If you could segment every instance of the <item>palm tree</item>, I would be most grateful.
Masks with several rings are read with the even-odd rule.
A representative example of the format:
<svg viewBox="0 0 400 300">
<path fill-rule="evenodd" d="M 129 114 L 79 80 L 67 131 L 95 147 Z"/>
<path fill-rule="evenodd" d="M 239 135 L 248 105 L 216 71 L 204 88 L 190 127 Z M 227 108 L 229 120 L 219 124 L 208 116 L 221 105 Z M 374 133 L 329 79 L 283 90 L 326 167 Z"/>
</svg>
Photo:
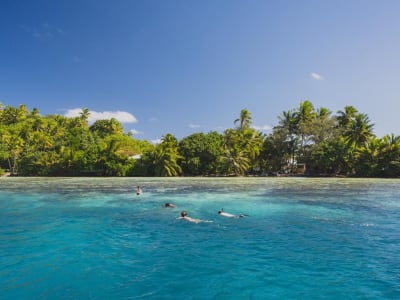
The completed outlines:
<svg viewBox="0 0 400 300">
<path fill-rule="evenodd" d="M 79 118 L 83 127 L 87 127 L 88 125 L 88 121 L 90 114 L 89 109 L 87 108 L 83 108 L 79 116 Z"/>
<path fill-rule="evenodd" d="M 336 117 L 338 122 L 338 126 L 342 128 L 347 128 L 353 121 L 357 113 L 358 113 L 357 109 L 352 106 L 345 106 L 345 110 L 343 111 L 338 111 L 338 116 Z"/>
<path fill-rule="evenodd" d="M 311 130 L 311 134 L 310 138 L 314 143 L 314 145 L 317 145 L 328 139 L 332 138 L 338 135 L 338 131 L 335 127 L 335 119 L 331 116 L 332 112 L 326 108 L 322 107 L 317 109 L 315 121 L 314 119 Z"/>
<path fill-rule="evenodd" d="M 179 154 L 178 149 L 179 151 L 179 145 L 177 139 L 171 134 L 166 134 L 163 138 L 161 144 L 157 145 L 153 154 L 153 161 L 154 169 L 156 176 L 177 176 L 182 173 L 182 169 L 178 163 L 178 160 L 182 158 Z"/>
<path fill-rule="evenodd" d="M 20 134 L 21 129 L 19 124 L 12 124 L 4 133 L 3 131 L 0 137 L 1 139 L 0 149 L 3 154 L 4 152 L 4 157 L 7 161 L 11 174 L 18 174 L 18 165 L 19 161 L 24 149 L 25 143 L 23 139 Z"/>
<path fill-rule="evenodd" d="M 238 122 L 237 128 L 240 130 L 244 130 L 250 127 L 252 123 L 252 119 L 251 114 L 247 109 L 242 109 L 240 113 L 240 118 L 236 119 L 234 122 L 235 126 Z"/>
<path fill-rule="evenodd" d="M 95 121 L 90 127 L 90 131 L 95 132 L 99 135 L 99 136 L 104 138 L 105 136 L 115 134 L 123 134 L 123 128 L 120 122 L 115 119 L 116 118 L 110 118 L 112 119 L 107 119 L 99 120 Z"/>
<path fill-rule="evenodd" d="M 263 139 L 262 134 L 254 129 L 250 128 L 246 130 L 242 133 L 244 143 L 243 148 L 246 152 L 247 153 L 249 158 L 253 161 L 256 159 L 260 152 L 262 147 Z"/>
<path fill-rule="evenodd" d="M 308 140 L 310 136 L 312 125 L 316 117 L 316 114 L 314 110 L 313 104 L 308 100 L 302 102 L 301 100 L 299 108 L 294 114 L 296 120 L 297 128 L 297 133 L 300 137 L 300 148 L 299 155 L 304 156 L 304 147 L 308 144 Z"/>
<path fill-rule="evenodd" d="M 245 175 L 246 171 L 249 169 L 250 165 L 250 161 L 247 156 L 244 152 L 237 149 L 226 149 L 225 154 L 225 155 L 222 160 L 222 169 L 221 167 L 222 172 L 229 175 L 232 174 L 236 176 L 240 176 Z"/>
<path fill-rule="evenodd" d="M 298 139 L 297 135 L 298 129 L 298 125 L 295 111 L 289 110 L 287 111 L 283 111 L 281 115 L 278 116 L 279 124 L 274 130 L 275 131 L 282 133 L 286 136 L 285 141 L 287 152 L 286 152 L 290 158 L 287 164 L 292 168 L 295 161 L 295 154 L 298 147 Z"/>
<path fill-rule="evenodd" d="M 396 136 L 393 134 L 387 135 L 382 138 L 382 147 L 380 155 L 380 163 L 381 173 L 383 176 L 387 176 L 391 177 L 400 176 L 400 136 Z"/>
<path fill-rule="evenodd" d="M 179 166 L 177 162 L 179 155 L 175 152 L 168 148 L 163 147 L 162 144 L 158 145 L 153 153 L 153 160 L 155 175 L 158 176 L 167 176 L 169 177 L 174 176 L 178 176 L 182 171 L 181 167 Z"/>
<path fill-rule="evenodd" d="M 297 130 L 297 123 L 296 114 L 294 111 L 290 110 L 286 111 L 284 111 L 278 116 L 279 122 L 279 127 L 287 129 L 289 135 L 295 134 Z"/>
<path fill-rule="evenodd" d="M 300 104 L 298 111 L 295 112 L 295 115 L 299 123 L 307 123 L 311 121 L 315 118 L 316 115 L 314 111 L 314 107 L 312 103 L 308 100 L 304 100 L 306 101 L 301 101 Z"/>
<path fill-rule="evenodd" d="M 379 165 L 379 157 L 381 152 L 382 144 L 382 140 L 374 137 L 370 141 L 369 143 L 365 143 L 356 149 L 355 161 L 354 168 L 355 174 L 359 176 L 367 177 L 374 176 L 377 172 Z"/>
<path fill-rule="evenodd" d="M 360 113 L 355 115 L 353 122 L 352 121 L 344 132 L 344 135 L 348 143 L 353 149 L 359 147 L 368 142 L 369 139 L 374 136 L 373 131 L 374 124 L 370 124 L 370 121 L 368 115 Z"/>
<path fill-rule="evenodd" d="M 26 106 L 22 104 L 18 108 L 7 105 L 4 109 L 0 110 L 0 123 L 5 124 L 5 125 L 14 124 L 22 121 L 26 119 L 27 118 L 28 110 Z"/>
<path fill-rule="evenodd" d="M 250 164 L 249 154 L 246 147 L 247 141 L 245 140 L 244 131 L 238 128 L 239 129 L 229 129 L 225 130 L 224 135 L 224 141 L 225 153 L 222 160 L 220 171 L 226 174 L 239 176 L 244 175 L 249 168 Z"/>
</svg>

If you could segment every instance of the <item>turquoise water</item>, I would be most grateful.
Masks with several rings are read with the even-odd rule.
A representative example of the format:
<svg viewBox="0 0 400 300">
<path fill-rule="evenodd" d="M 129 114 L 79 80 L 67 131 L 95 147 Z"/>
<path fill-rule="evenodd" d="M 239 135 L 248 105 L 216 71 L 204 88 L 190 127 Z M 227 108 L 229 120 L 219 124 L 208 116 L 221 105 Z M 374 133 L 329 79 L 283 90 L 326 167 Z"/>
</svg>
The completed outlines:
<svg viewBox="0 0 400 300">
<path fill-rule="evenodd" d="M 148 178 L 0 178 L 0 299 L 179 299 L 351 299 L 400 299 L 400 180 L 322 179 L 296 178 L 180 178 L 170 179 Z M 190 216 L 213 222 L 195 224 L 177 219 L 181 210 L 186 210 Z M 216 213 L 221 208 L 230 213 L 249 215 L 239 219 L 223 218 Z M 144 194 L 135 196 L 136 185 L 142 185 Z M 177 208 L 162 208 L 164 202 L 176 203 Z"/>
</svg>

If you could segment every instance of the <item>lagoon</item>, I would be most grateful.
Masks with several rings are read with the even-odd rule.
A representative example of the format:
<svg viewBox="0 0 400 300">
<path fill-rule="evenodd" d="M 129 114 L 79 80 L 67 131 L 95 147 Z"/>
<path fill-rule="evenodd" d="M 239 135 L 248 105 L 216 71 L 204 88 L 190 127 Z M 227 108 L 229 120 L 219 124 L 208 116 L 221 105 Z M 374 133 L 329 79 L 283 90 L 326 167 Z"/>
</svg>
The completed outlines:
<svg viewBox="0 0 400 300">
<path fill-rule="evenodd" d="M 390 299 L 400 298 L 400 181 L 395 179 L 273 178 L 31 178 L 9 177 L 0 179 L 0 299 L 174 299 L 184 297 L 190 299 Z M 182 210 L 186 210 L 190 216 L 213 222 L 195 224 L 176 219 Z M 216 213 L 222 208 L 229 213 L 249 215 L 245 218 L 235 219 L 223 218 Z M 176 208 L 161 207 L 164 202 L 175 203 Z M 142 186 L 144 194 L 137 196 L 135 192 L 138 185 Z"/>
</svg>

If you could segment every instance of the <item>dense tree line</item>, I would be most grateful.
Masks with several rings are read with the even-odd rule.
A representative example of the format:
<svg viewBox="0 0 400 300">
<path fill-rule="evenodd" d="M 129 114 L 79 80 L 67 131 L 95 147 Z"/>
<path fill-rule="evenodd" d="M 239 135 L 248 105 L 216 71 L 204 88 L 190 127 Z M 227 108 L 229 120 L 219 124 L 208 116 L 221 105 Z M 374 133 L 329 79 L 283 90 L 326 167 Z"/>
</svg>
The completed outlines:
<svg viewBox="0 0 400 300">
<path fill-rule="evenodd" d="M 17 108 L 9 106 L 2 108 L 0 105 L 0 168 L 9 170 L 13 174 L 28 176 L 81 176 L 85 175 L 122 176 L 130 175 L 136 162 L 129 157 L 153 148 L 150 143 L 133 139 L 128 135 L 124 134 L 122 126 L 116 119 L 100 120 L 89 126 L 88 121 L 89 113 L 88 109 L 83 109 L 79 117 L 73 118 L 68 118 L 58 115 L 51 115 L 42 117 L 37 109 L 29 111 L 24 104 Z"/>
<path fill-rule="evenodd" d="M 211 176 L 217 175 L 232 176 L 274 174 L 299 174 L 299 166 L 305 167 L 300 171 L 306 175 L 321 176 L 400 177 L 400 137 L 391 134 L 378 139 L 373 133 L 373 125 L 366 114 L 361 113 L 354 107 L 348 106 L 334 115 L 328 108 L 315 108 L 309 100 L 301 101 L 299 107 L 283 112 L 278 116 L 278 123 L 267 136 L 252 127 L 251 113 L 246 109 L 241 110 L 239 117 L 233 122 L 234 126 L 221 133 L 214 131 L 207 133 L 194 133 L 180 140 L 170 133 L 164 135 L 160 144 L 154 145 L 146 141 L 135 139 L 129 134 L 125 134 L 122 125 L 116 119 L 98 120 L 91 125 L 88 124 L 89 113 L 88 109 L 83 109 L 79 117 L 69 118 L 59 115 L 41 116 L 37 109 L 29 110 L 24 104 L 18 107 L 4 106 L 0 102 L 0 173 L 9 170 L 13 175 L 30 176 Z"/>
</svg>

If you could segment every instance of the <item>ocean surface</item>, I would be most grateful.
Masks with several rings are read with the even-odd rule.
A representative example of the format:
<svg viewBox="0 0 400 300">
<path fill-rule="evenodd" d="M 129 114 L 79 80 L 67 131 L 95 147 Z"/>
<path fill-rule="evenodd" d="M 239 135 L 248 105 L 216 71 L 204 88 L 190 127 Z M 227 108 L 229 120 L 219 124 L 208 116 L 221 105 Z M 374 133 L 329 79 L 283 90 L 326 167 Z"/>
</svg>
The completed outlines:
<svg viewBox="0 0 400 300">
<path fill-rule="evenodd" d="M 309 178 L 14 178 L 0 178 L 0 299 L 400 299 L 400 180 Z M 182 210 L 187 211 L 189 216 L 209 221 L 195 224 L 177 218 Z M 242 218 L 225 218 L 217 214 L 222 207 L 228 213 L 248 215 Z M 174 203 L 176 208 L 161 207 L 166 202 Z M 136 196 L 137 185 L 142 186 L 143 194 Z"/>
</svg>

